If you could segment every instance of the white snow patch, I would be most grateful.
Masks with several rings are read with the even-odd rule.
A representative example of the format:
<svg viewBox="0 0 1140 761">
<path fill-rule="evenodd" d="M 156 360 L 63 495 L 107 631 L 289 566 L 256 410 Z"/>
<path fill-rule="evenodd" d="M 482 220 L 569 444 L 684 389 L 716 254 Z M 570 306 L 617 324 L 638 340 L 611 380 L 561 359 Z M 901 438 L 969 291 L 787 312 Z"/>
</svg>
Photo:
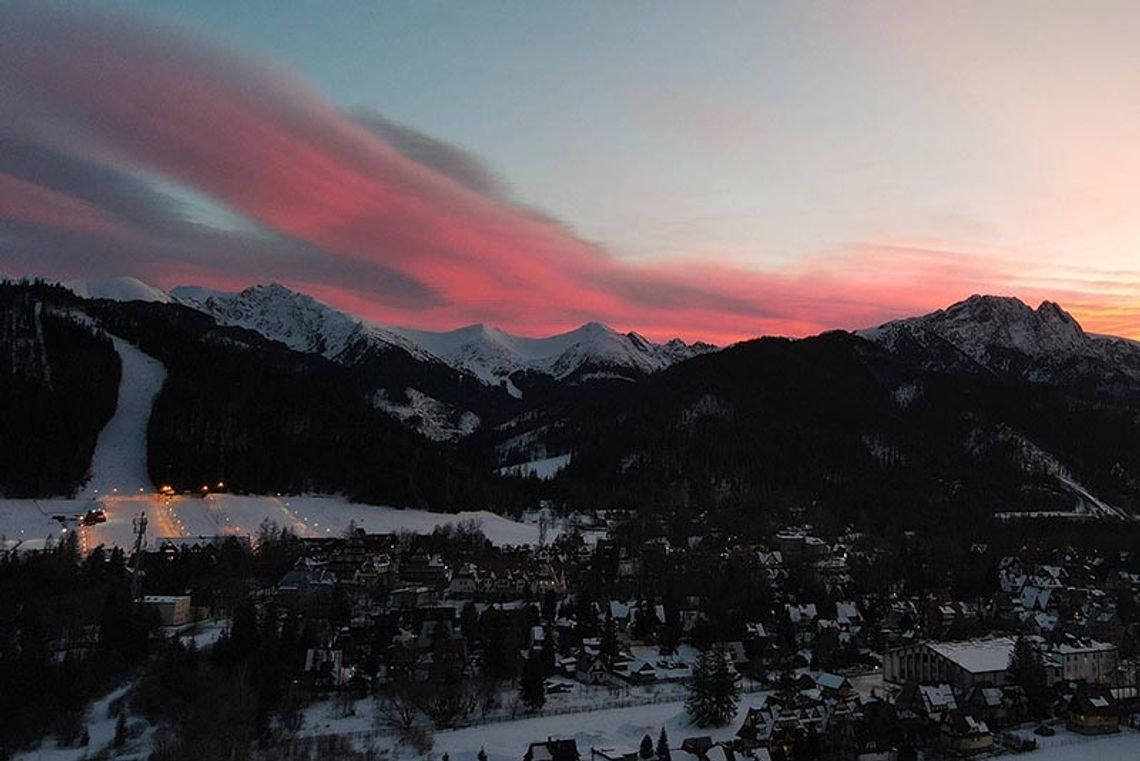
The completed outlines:
<svg viewBox="0 0 1140 761">
<path fill-rule="evenodd" d="M 541 480 L 550 480 L 560 471 L 568 465 L 572 458 L 572 453 L 545 458 L 499 468 L 497 472 L 501 475 L 507 476 L 528 477 L 534 476 Z"/>
<path fill-rule="evenodd" d="M 373 404 L 402 423 L 410 426 L 426 437 L 435 441 L 453 441 L 469 435 L 479 428 L 481 421 L 479 416 L 468 410 L 461 411 L 452 405 L 440 401 L 416 389 L 409 387 L 404 390 L 409 400 L 407 404 L 396 404 L 389 400 L 387 393 L 383 389 L 373 395 Z"/>
</svg>

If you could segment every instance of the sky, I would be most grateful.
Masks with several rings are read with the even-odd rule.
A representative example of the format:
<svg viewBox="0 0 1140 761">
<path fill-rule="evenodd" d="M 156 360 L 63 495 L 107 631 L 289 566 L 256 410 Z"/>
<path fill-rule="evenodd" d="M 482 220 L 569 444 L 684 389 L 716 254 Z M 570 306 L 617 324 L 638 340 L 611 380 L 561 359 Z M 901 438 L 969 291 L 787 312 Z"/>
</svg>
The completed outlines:
<svg viewBox="0 0 1140 761">
<path fill-rule="evenodd" d="M 805 335 L 833 328 L 857 328 L 939 308 L 978 292 L 1058 301 L 1091 330 L 1140 338 L 1140 59 L 1133 51 L 1140 6 L 1135 3 L 1001 2 L 545 2 L 102 0 L 56 4 L 0 2 L 0 273 L 70 279 L 129 275 L 163 288 L 189 283 L 231 290 L 275 280 L 377 322 L 439 329 L 481 322 L 536 336 L 595 320 L 646 335 L 727 342 L 762 334 Z"/>
</svg>

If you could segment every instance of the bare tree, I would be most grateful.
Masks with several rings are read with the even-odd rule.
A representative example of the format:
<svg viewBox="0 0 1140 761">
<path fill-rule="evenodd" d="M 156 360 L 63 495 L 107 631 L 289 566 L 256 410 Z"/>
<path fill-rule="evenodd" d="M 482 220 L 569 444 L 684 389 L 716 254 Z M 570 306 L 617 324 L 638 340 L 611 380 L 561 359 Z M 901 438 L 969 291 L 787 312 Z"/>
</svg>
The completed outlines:
<svg viewBox="0 0 1140 761">
<path fill-rule="evenodd" d="M 415 723 L 421 712 L 421 705 L 423 700 L 422 691 L 414 683 L 407 681 L 400 681 L 389 686 L 377 695 L 377 720 L 383 725 L 405 731 L 411 728 Z"/>
</svg>

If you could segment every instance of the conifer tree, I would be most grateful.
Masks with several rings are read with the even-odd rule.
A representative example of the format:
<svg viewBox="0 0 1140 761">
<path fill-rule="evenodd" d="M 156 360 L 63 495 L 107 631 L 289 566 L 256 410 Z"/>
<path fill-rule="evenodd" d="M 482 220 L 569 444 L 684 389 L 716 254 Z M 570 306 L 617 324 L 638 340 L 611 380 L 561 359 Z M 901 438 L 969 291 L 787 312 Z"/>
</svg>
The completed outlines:
<svg viewBox="0 0 1140 761">
<path fill-rule="evenodd" d="M 661 728 L 656 747 L 656 757 L 657 761 L 671 761 L 671 755 L 668 738 L 665 728 Z"/>
<path fill-rule="evenodd" d="M 544 685 L 545 671 L 541 658 L 531 655 L 525 661 L 519 683 L 519 694 L 521 700 L 528 710 L 533 712 L 541 709 L 545 702 L 545 689 Z"/>
<path fill-rule="evenodd" d="M 1024 690 L 1032 712 L 1039 714 L 1046 710 L 1046 673 L 1041 654 L 1031 641 L 1020 635 L 1015 642 L 1009 661 L 1009 672 L 1014 682 Z"/>
<path fill-rule="evenodd" d="M 602 630 L 599 645 L 599 658 L 604 668 L 608 671 L 612 671 L 619 651 L 619 645 L 617 635 L 616 625 L 612 617 L 607 614 Z"/>
<path fill-rule="evenodd" d="M 739 695 L 739 689 L 729 665 L 725 651 L 718 645 L 702 652 L 698 659 L 690 685 L 686 707 L 693 723 L 701 727 L 722 726 L 729 722 L 735 714 Z"/>
</svg>

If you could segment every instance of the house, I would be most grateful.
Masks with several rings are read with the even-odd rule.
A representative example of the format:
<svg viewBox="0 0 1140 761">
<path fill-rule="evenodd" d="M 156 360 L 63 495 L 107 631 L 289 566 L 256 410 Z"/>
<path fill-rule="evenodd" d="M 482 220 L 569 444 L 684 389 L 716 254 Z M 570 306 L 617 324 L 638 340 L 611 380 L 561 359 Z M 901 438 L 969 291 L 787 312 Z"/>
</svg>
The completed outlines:
<svg viewBox="0 0 1140 761">
<path fill-rule="evenodd" d="M 579 655 L 575 668 L 575 678 L 584 684 L 596 685 L 605 683 L 608 678 L 608 673 L 601 661 L 600 656 L 596 653 L 591 653 L 584 651 Z"/>
<path fill-rule="evenodd" d="M 734 749 L 733 745 L 728 743 L 713 743 L 710 737 L 701 737 L 687 738 L 682 744 L 681 748 L 673 752 L 673 758 L 679 761 L 736 761 L 738 749 Z M 738 757 L 743 761 L 771 761 L 767 750 L 762 748 L 751 749 L 746 755 Z"/>
<path fill-rule="evenodd" d="M 841 700 L 846 700 L 854 696 L 855 690 L 852 684 L 846 677 L 825 672 L 821 672 L 815 676 L 815 684 L 821 691 L 824 697 Z"/>
<path fill-rule="evenodd" d="M 522 761 L 580 761 L 580 756 L 576 742 L 572 739 L 556 740 L 549 738 L 546 742 L 530 743 Z"/>
<path fill-rule="evenodd" d="M 636 748 L 616 748 L 602 747 L 604 748 L 591 747 L 590 757 L 592 761 L 636 761 L 639 757 L 639 750 Z"/>
<path fill-rule="evenodd" d="M 143 605 L 156 611 L 158 615 L 161 626 L 181 626 L 191 622 L 191 597 L 187 595 L 172 596 L 162 595 L 149 595 L 142 598 Z"/>
<path fill-rule="evenodd" d="M 1071 731 L 1086 735 L 1115 733 L 1120 731 L 1120 711 L 1116 700 L 1111 691 L 1102 687 L 1089 686 L 1079 689 L 1070 701 L 1066 726 Z"/>
<path fill-rule="evenodd" d="M 309 648 L 306 652 L 303 681 L 307 687 L 314 689 L 332 689 L 342 687 L 351 675 L 350 670 L 344 668 L 343 661 L 343 652 L 340 648 Z"/>
<path fill-rule="evenodd" d="M 656 670 L 653 665 L 643 660 L 635 659 L 622 664 L 621 668 L 616 671 L 617 675 L 631 684 L 645 684 L 656 681 Z"/>
<path fill-rule="evenodd" d="M 1098 684 L 1110 683 L 1119 666 L 1119 655 L 1117 647 L 1113 644 L 1091 640 L 1079 640 L 1073 639 L 1054 646 L 1050 652 L 1051 656 L 1060 662 L 1062 679 L 1073 681 L 1082 681 Z"/>
<path fill-rule="evenodd" d="M 683 752 L 689 754 L 697 759 L 706 759 L 708 752 L 714 745 L 710 736 L 696 736 L 683 739 L 680 750 Z"/>
<path fill-rule="evenodd" d="M 953 689 L 949 684 L 927 685 L 912 684 L 905 688 L 896 701 L 896 705 L 900 711 L 909 713 L 935 724 L 940 723 L 945 715 L 959 709 Z"/>
<path fill-rule="evenodd" d="M 973 755 L 992 750 L 994 743 L 993 734 L 984 721 L 976 719 L 965 711 L 957 710 L 948 713 L 943 719 L 941 726 L 941 740 L 944 747 L 954 753 L 961 755 Z"/>
<path fill-rule="evenodd" d="M 999 728 L 1019 723 L 1025 720 L 1028 707 L 1028 701 L 1024 691 L 1021 687 L 1015 685 L 1005 687 L 979 686 L 970 689 L 962 702 L 962 707 L 972 715 L 986 722 L 989 726 Z"/>
</svg>

